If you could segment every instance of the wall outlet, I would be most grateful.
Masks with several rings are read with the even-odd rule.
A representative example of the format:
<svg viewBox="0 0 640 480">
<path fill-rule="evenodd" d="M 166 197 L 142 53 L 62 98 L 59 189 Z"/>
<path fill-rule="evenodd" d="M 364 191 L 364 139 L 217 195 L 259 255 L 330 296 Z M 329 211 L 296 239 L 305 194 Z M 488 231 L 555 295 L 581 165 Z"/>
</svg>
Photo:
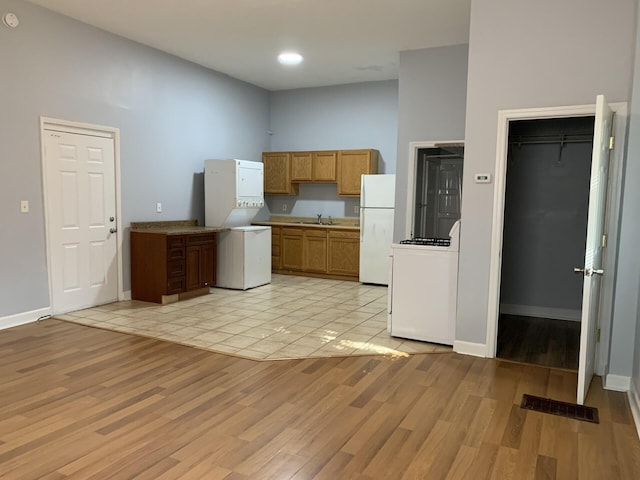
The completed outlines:
<svg viewBox="0 0 640 480">
<path fill-rule="evenodd" d="M 157 202 L 156 205 L 156 211 L 157 213 L 161 213 L 162 211 L 162 204 L 159 202 Z"/>
<path fill-rule="evenodd" d="M 282 212 L 287 212 L 288 210 L 288 205 L 285 203 L 283 203 L 282 206 Z"/>
<path fill-rule="evenodd" d="M 20 212 L 23 213 L 29 213 L 29 201 L 27 200 L 22 200 L 20 203 Z"/>
</svg>

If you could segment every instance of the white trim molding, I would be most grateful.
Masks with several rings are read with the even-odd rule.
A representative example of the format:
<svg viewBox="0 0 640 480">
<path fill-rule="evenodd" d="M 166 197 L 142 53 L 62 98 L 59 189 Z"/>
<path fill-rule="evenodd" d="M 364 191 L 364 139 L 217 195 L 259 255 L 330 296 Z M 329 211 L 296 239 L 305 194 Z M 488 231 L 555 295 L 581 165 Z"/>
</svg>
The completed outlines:
<svg viewBox="0 0 640 480">
<path fill-rule="evenodd" d="M 627 392 L 630 390 L 631 382 L 631 377 L 616 375 L 609 374 L 605 376 L 604 388 L 608 390 L 623 392 Z"/>
<path fill-rule="evenodd" d="M 518 316 L 533 317 L 562 320 L 575 321 L 581 322 L 581 309 L 572 309 L 536 306 L 508 304 L 500 304 L 500 312 L 505 314 Z"/>
<path fill-rule="evenodd" d="M 35 310 L 7 316 L 0 318 L 0 330 L 8 329 L 13 327 L 35 322 L 40 318 L 51 314 L 51 310 L 50 306 L 45 308 Z"/>
<path fill-rule="evenodd" d="M 486 340 L 486 356 L 492 358 L 496 356 L 498 319 L 500 308 L 500 291 L 506 175 L 506 162 L 510 121 L 589 116 L 595 115 L 595 103 L 590 105 L 567 106 L 525 109 L 502 110 L 498 112 L 493 211 L 490 261 Z M 616 114 L 613 127 L 616 138 L 616 147 L 613 151 L 609 174 L 610 183 L 608 191 L 606 228 L 608 237 L 609 252 L 605 253 L 604 265 L 605 271 L 614 272 L 617 258 L 618 228 L 621 196 L 622 175 L 628 111 L 626 103 L 611 103 L 610 106 Z M 609 354 L 608 349 L 612 315 L 614 274 L 603 277 L 600 314 L 601 339 L 597 353 L 595 373 L 601 376 L 606 370 L 606 365 Z"/>
<path fill-rule="evenodd" d="M 487 347 L 485 344 L 468 342 L 455 340 L 453 345 L 453 349 L 456 353 L 473 356 L 485 358 L 486 357 Z"/>
<path fill-rule="evenodd" d="M 635 381 L 631 380 L 631 384 L 628 393 L 629 402 L 638 435 L 640 438 L 640 386 Z"/>
</svg>

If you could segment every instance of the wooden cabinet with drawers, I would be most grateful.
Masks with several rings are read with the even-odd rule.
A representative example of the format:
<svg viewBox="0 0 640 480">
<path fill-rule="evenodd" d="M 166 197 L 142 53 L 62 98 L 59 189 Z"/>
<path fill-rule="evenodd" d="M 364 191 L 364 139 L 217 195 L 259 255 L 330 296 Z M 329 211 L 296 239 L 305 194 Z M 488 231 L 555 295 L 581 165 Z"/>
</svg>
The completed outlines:
<svg viewBox="0 0 640 480">
<path fill-rule="evenodd" d="M 293 274 L 358 281 L 359 276 L 359 229 L 338 229 L 330 227 L 309 227 L 292 225 L 283 227 L 272 226 L 272 271 L 276 273 Z"/>
<path fill-rule="evenodd" d="M 160 303 L 166 303 L 208 292 L 209 287 L 215 284 L 216 240 L 215 233 L 166 234 L 153 232 L 131 231 L 131 283 L 132 299 Z"/>
</svg>

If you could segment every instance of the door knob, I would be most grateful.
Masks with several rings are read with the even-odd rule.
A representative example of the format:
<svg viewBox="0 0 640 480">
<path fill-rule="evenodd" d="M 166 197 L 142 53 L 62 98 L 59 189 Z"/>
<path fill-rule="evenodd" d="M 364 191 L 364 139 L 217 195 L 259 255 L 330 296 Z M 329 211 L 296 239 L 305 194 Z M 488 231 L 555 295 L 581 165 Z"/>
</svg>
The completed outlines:
<svg viewBox="0 0 640 480">
<path fill-rule="evenodd" d="M 117 232 L 117 229 L 112 227 L 113 228 L 110 228 L 109 232 L 112 234 Z"/>
</svg>

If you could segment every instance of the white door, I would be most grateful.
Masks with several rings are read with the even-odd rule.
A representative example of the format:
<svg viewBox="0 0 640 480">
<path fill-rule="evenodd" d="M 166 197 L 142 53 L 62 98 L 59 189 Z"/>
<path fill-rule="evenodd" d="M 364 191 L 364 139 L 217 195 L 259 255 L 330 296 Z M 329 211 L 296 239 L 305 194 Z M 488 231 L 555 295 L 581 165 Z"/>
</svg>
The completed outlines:
<svg viewBox="0 0 640 480">
<path fill-rule="evenodd" d="M 106 303 L 117 300 L 117 259 L 114 140 L 110 138 L 48 130 L 43 131 L 46 204 L 47 210 L 51 284 L 53 313 L 61 313 Z"/>
<path fill-rule="evenodd" d="M 585 261 L 583 267 L 577 267 L 574 271 L 584 273 L 581 329 L 577 396 L 577 403 L 583 405 L 586 396 L 593 376 L 594 370 L 596 347 L 596 331 L 598 322 L 601 276 L 605 273 L 602 268 L 602 255 L 605 213 L 606 205 L 610 142 L 612 129 L 613 113 L 606 101 L 605 97 L 601 95 L 597 97 L 596 107 L 589 201 Z"/>
</svg>

